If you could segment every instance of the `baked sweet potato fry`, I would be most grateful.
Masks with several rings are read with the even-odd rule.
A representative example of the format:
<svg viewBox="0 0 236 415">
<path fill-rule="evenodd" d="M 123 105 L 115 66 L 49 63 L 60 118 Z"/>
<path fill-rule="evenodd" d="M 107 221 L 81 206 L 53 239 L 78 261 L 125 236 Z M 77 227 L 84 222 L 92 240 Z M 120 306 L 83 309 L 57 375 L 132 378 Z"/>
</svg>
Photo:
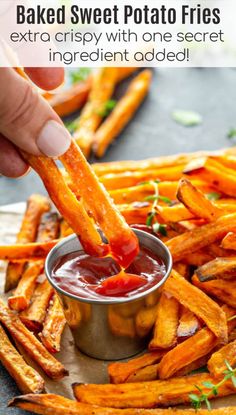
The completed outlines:
<svg viewBox="0 0 236 415">
<path fill-rule="evenodd" d="M 93 78 L 89 77 L 83 81 L 77 83 L 65 90 L 60 91 L 52 94 L 47 100 L 57 114 L 61 117 L 66 116 L 80 109 L 85 103 L 88 97 L 91 87 L 92 83 L 92 79 Z"/>
<path fill-rule="evenodd" d="M 213 353 L 208 362 L 207 366 L 209 371 L 214 377 L 218 377 L 222 376 L 227 369 L 226 361 L 231 367 L 235 368 L 236 360 L 236 341 L 234 341 L 226 345 L 214 353 Z"/>
<path fill-rule="evenodd" d="M 236 275 L 236 257 L 230 257 L 224 258 L 220 257 L 206 263 L 197 269 L 195 272 L 197 276 L 201 282 L 205 282 L 210 280 L 221 279 L 233 279 Z"/>
<path fill-rule="evenodd" d="M 10 309 L 15 310 L 19 312 L 25 309 L 29 306 L 36 284 L 36 281 L 39 275 L 43 272 L 44 266 L 44 261 L 40 260 L 39 261 L 29 262 L 26 266 L 21 278 L 15 291 L 13 295 L 8 298 L 8 305 Z"/>
<path fill-rule="evenodd" d="M 116 85 L 118 80 L 118 68 L 112 67 L 108 67 L 106 68 L 100 68 L 97 73 L 93 77 L 92 84 L 87 103 L 84 107 L 78 120 L 78 127 L 74 133 L 74 138 L 77 143 L 87 159 L 88 155 L 89 156 L 91 149 L 94 134 L 101 122 L 102 122 L 104 109 L 105 109 L 106 103 L 112 96 Z"/>
<path fill-rule="evenodd" d="M 200 327 L 200 323 L 196 316 L 187 308 L 182 306 L 181 309 L 179 323 L 177 331 L 177 338 L 180 340 L 189 337 L 193 335 L 197 332 Z"/>
<path fill-rule="evenodd" d="M 109 173 L 99 177 L 100 182 L 105 186 L 108 191 L 117 189 L 130 187 L 147 181 L 154 180 L 158 179 L 162 181 L 176 181 L 180 179 L 182 175 L 182 172 L 184 165 L 176 165 L 178 166 L 173 166 L 166 168 L 167 167 L 150 170 L 138 171 L 134 172 L 127 170 L 129 171 L 118 173 Z"/>
<path fill-rule="evenodd" d="M 195 252 L 202 248 L 209 245 L 214 242 L 221 239 L 230 231 L 236 230 L 236 213 L 220 217 L 215 221 L 192 230 L 182 234 L 174 238 L 167 242 L 167 246 L 170 250 L 174 261 L 178 261 L 182 259 L 191 253 Z"/>
<path fill-rule="evenodd" d="M 126 382 L 129 383 L 139 382 L 156 380 L 159 376 L 158 371 L 159 367 L 159 363 L 151 365 L 150 365 L 143 368 L 137 370 L 126 379 Z"/>
<path fill-rule="evenodd" d="M 43 323 L 45 319 L 47 310 L 50 300 L 54 294 L 54 290 L 47 280 L 43 282 L 38 284 L 34 292 L 31 302 L 30 306 L 25 310 L 20 313 L 20 317 L 21 321 L 25 324 L 28 329 L 33 331 L 38 332 L 42 330 Z"/>
<path fill-rule="evenodd" d="M 9 332 L 14 339 L 23 347 L 26 352 L 44 371 L 50 378 L 55 379 L 60 379 L 69 373 L 67 371 L 62 364 L 53 357 L 39 341 L 24 325 L 16 314 L 15 314 L 6 307 L 2 300 L 0 300 L 0 321 L 5 327 Z"/>
<path fill-rule="evenodd" d="M 198 278 L 195 274 L 192 279 L 193 284 L 201 290 L 209 295 L 210 295 L 227 304 L 232 307 L 236 308 L 236 281 L 234 280 L 229 281 L 227 280 L 219 280 L 221 279 L 202 282 L 200 282 Z"/>
<path fill-rule="evenodd" d="M 122 266 L 127 267 L 136 255 L 138 251 L 138 241 L 134 233 L 129 227 L 113 203 L 108 194 L 101 185 L 76 144 L 72 141 L 70 148 L 60 159 L 69 174 L 74 186 L 79 189 L 79 193 L 88 212 L 91 213 L 96 223 L 99 225 L 105 236 L 108 240 L 110 249 L 112 254 Z"/>
<path fill-rule="evenodd" d="M 97 131 L 94 136 L 93 141 L 93 147 L 96 157 L 102 157 L 105 153 L 108 147 L 112 142 L 120 133 L 128 123 L 143 101 L 148 92 L 150 85 L 152 76 L 152 72 L 149 70 L 144 70 L 135 77 L 131 82 L 126 92 L 123 97 L 119 100 L 111 114 L 109 115 Z"/>
<path fill-rule="evenodd" d="M 170 297 L 165 291 L 163 291 L 159 300 L 157 310 L 157 315 L 155 324 L 153 337 L 149 344 L 149 350 L 159 349 L 168 349 L 172 347 L 176 344 L 177 340 L 177 331 L 179 319 L 179 303 L 174 297 Z"/>
<path fill-rule="evenodd" d="M 39 222 L 42 214 L 50 210 L 50 204 L 49 199 L 45 197 L 37 194 L 33 194 L 28 200 L 26 210 L 22 221 L 21 228 L 17 236 L 16 243 L 24 244 L 25 243 L 34 242 L 36 237 Z M 23 262 L 19 263 L 9 262 L 6 272 L 5 291 L 6 292 L 16 287 L 17 284 L 22 274 L 25 265 Z"/>
<path fill-rule="evenodd" d="M 153 305 L 155 306 L 147 307 L 142 307 L 138 312 L 135 318 L 135 325 L 137 334 L 141 337 L 145 337 L 151 330 L 155 323 L 157 314 L 157 305 Z"/>
<path fill-rule="evenodd" d="M 44 265 L 44 261 L 34 261 L 27 264 L 22 276 L 14 293 L 11 297 L 8 298 L 8 304 L 10 308 L 19 311 L 26 309 L 29 305 L 33 293 L 36 285 L 36 281 L 38 277 L 43 271 Z M 59 235 L 59 215 L 55 212 L 50 212 L 42 215 L 38 231 L 37 238 L 37 242 L 45 242 L 56 239 Z"/>
<path fill-rule="evenodd" d="M 173 270 L 170 277 L 169 277 L 164 286 L 165 291 L 177 299 L 182 305 L 186 307 L 191 311 L 198 317 L 204 321 L 209 328 L 220 340 L 218 341 L 227 342 L 227 328 L 226 315 L 222 310 L 217 303 L 216 303 L 200 290 L 195 287 L 185 279 L 179 275 L 176 271 Z"/>
<path fill-rule="evenodd" d="M 236 189 L 236 178 L 234 170 L 225 166 L 218 161 L 213 158 L 209 157 L 203 157 L 202 159 L 194 160 L 187 165 L 183 171 L 184 175 L 185 174 L 196 176 L 200 179 L 207 181 L 208 183 L 212 185 L 218 190 L 223 193 L 234 197 Z"/>
<path fill-rule="evenodd" d="M 189 394 L 198 393 L 196 385 L 202 388 L 203 393 L 210 391 L 201 383 L 206 382 L 215 382 L 214 378 L 207 373 L 203 374 L 174 378 L 167 380 L 156 380 L 149 382 L 131 383 L 127 383 L 116 385 L 96 385 L 90 384 L 86 385 L 78 384 L 73 384 L 73 389 L 76 399 L 80 402 L 88 403 L 101 406 L 106 406 L 114 408 L 145 408 L 166 407 L 190 402 Z M 219 390 L 219 397 L 236 393 L 231 381 L 227 381 Z"/>
<path fill-rule="evenodd" d="M 45 320 L 43 324 L 43 329 L 40 335 L 41 340 L 44 345 L 51 353 L 55 353 L 60 351 L 60 346 L 61 338 L 66 322 L 62 308 L 61 303 L 60 305 L 59 299 L 56 293 L 55 293 L 50 303 Z"/>
<path fill-rule="evenodd" d="M 22 261 L 31 260 L 44 259 L 53 247 L 57 244 L 59 240 L 52 240 L 54 241 L 43 242 L 39 242 L 23 244 L 11 245 L 0 245 L 0 260 L 13 260 Z"/>
<path fill-rule="evenodd" d="M 66 184 L 61 173 L 52 159 L 45 157 L 38 157 L 23 153 L 23 156 L 40 176 L 52 200 L 64 218 L 79 237 L 85 250 L 91 254 L 98 255 L 103 255 L 106 251 L 106 250 L 99 234 L 93 223 L 89 218 L 83 206 L 76 198 Z"/>
<path fill-rule="evenodd" d="M 177 191 L 177 199 L 196 217 L 203 218 L 211 222 L 215 220 L 223 214 L 223 211 L 212 203 L 210 200 L 205 197 L 203 193 L 192 184 L 189 180 L 185 179 L 181 179 Z"/>
<path fill-rule="evenodd" d="M 160 379 L 167 379 L 173 376 L 177 372 L 186 366 L 190 365 L 191 363 L 204 356 L 214 349 L 218 342 L 218 340 L 214 334 L 207 328 L 203 328 L 197 333 L 176 346 L 176 347 L 168 352 L 162 359 L 159 365 L 159 375 Z"/>
<path fill-rule="evenodd" d="M 125 415 L 192 415 L 197 414 L 194 409 L 152 409 L 142 409 L 142 410 L 133 408 L 125 409 L 119 409 L 99 407 L 74 401 L 61 396 L 51 394 L 35 395 L 31 394 L 17 397 L 8 403 L 10 407 L 17 407 L 27 411 L 43 415 L 51 415 L 52 413 L 55 415 Z M 211 409 L 211 415 L 235 415 L 235 407 L 224 407 L 217 409 Z M 198 415 L 209 415 L 209 411 L 206 409 L 198 409 Z"/>
<path fill-rule="evenodd" d="M 150 365 L 157 363 L 160 361 L 165 352 L 162 350 L 158 350 L 158 351 L 147 353 L 141 356 L 131 359 L 127 362 L 121 363 L 123 362 L 118 362 L 112 363 L 108 365 L 108 371 L 110 382 L 116 384 L 126 382 L 127 378 L 128 378 L 134 373 L 138 370 Z"/>
<path fill-rule="evenodd" d="M 223 239 L 221 243 L 221 247 L 228 250 L 228 249 L 232 250 L 236 250 L 236 234 L 233 232 L 229 232 Z"/>
<path fill-rule="evenodd" d="M 44 389 L 44 381 L 42 377 L 38 374 L 36 370 L 29 366 L 11 343 L 0 324 L 0 361 L 12 377 L 16 382 L 18 387 L 22 393 L 41 393 Z"/>
</svg>

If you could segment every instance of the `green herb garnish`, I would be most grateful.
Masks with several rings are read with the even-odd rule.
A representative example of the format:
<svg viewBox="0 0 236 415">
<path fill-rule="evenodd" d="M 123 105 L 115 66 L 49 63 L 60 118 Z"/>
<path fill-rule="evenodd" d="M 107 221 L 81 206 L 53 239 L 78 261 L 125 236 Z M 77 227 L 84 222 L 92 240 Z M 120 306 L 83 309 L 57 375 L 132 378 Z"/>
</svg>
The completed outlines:
<svg viewBox="0 0 236 415">
<path fill-rule="evenodd" d="M 173 119 L 178 123 L 185 126 L 193 126 L 198 125 L 202 123 L 202 119 L 201 115 L 196 112 L 191 111 L 177 110 L 172 113 L 172 115 Z"/>
<path fill-rule="evenodd" d="M 221 194 L 220 194 L 216 192 L 214 192 L 206 194 L 207 199 L 211 201 L 216 201 L 220 199 L 221 198 Z"/>
<path fill-rule="evenodd" d="M 103 118 L 107 117 L 114 108 L 116 105 L 117 101 L 112 99 L 110 100 L 108 100 L 104 105 L 103 109 L 98 112 L 98 116 L 99 115 Z"/>
<path fill-rule="evenodd" d="M 70 79 L 72 84 L 75 84 L 82 81 L 86 80 L 90 73 L 91 73 L 91 69 L 86 67 L 81 67 L 83 68 L 78 68 L 78 69 L 69 73 Z"/>
<path fill-rule="evenodd" d="M 189 394 L 189 397 L 191 401 L 192 405 L 196 410 L 200 409 L 203 403 L 205 403 L 209 411 L 210 409 L 211 411 L 211 405 L 209 399 L 210 397 L 219 395 L 218 394 L 219 388 L 226 382 L 227 382 L 230 378 L 232 382 L 234 387 L 236 387 L 236 368 L 234 369 L 232 368 L 228 362 L 229 361 L 225 361 L 225 364 L 227 368 L 228 369 L 223 372 L 225 376 L 224 377 L 221 381 L 216 384 L 214 384 L 210 382 L 203 382 L 202 384 L 207 390 L 208 388 L 210 392 L 204 393 L 202 388 L 196 385 L 195 384 L 196 389 L 201 393 L 199 394 Z"/>
<path fill-rule="evenodd" d="M 161 224 L 157 222 L 152 225 L 153 230 L 155 233 L 159 233 L 163 235 L 163 236 L 167 236 L 167 226 L 165 224 Z"/>
<path fill-rule="evenodd" d="M 227 135 L 228 138 L 231 139 L 236 137 L 236 128 L 231 128 L 233 129 L 230 129 Z"/>
<path fill-rule="evenodd" d="M 146 201 L 155 201 L 155 200 L 159 201 L 160 200 L 169 205 L 172 204 L 172 201 L 167 197 L 159 195 L 158 196 L 152 195 L 150 195 L 146 197 L 145 200 Z"/>
</svg>

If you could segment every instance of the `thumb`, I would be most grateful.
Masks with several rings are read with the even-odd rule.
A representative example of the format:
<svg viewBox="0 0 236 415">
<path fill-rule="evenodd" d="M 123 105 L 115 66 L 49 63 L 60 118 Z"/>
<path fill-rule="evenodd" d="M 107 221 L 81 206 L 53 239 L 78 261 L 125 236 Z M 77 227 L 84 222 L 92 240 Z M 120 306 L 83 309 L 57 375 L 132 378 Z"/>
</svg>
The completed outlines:
<svg viewBox="0 0 236 415">
<path fill-rule="evenodd" d="M 18 147 L 34 155 L 46 155 L 51 157 L 55 157 L 61 155 L 69 148 L 71 140 L 70 134 L 63 125 L 60 119 L 45 100 L 31 84 L 20 76 L 12 68 L 0 68 L 0 132 Z"/>
</svg>

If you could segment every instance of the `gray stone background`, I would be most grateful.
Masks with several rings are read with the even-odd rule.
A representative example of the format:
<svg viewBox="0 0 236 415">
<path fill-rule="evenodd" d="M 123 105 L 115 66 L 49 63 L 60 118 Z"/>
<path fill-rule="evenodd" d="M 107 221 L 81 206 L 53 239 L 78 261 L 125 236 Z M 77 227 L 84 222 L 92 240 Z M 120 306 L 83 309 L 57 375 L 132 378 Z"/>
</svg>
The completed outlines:
<svg viewBox="0 0 236 415">
<path fill-rule="evenodd" d="M 223 69 L 196 69 L 161 69 L 155 71 L 151 91 L 146 100 L 130 124 L 111 147 L 102 161 L 107 161 L 123 159 L 139 159 L 179 152 L 186 152 L 198 150 L 212 150 L 232 145 L 236 143 L 227 139 L 227 133 L 232 128 L 236 128 L 236 70 L 231 68 Z M 0 177 L 0 205 L 23 201 L 33 192 L 45 192 L 39 178 L 32 172 L 27 176 L 21 179 L 15 180 Z M 20 393 L 3 367 L 0 366 L 0 415 L 7 415 L 24 414 L 25 412 L 13 409 L 6 409 L 7 400 Z M 203 124 L 193 127 L 183 127 L 172 120 L 171 113 L 177 109 L 198 111 L 203 116 Z M 117 94 L 119 98 L 126 86 L 125 81 L 119 88 Z"/>
</svg>

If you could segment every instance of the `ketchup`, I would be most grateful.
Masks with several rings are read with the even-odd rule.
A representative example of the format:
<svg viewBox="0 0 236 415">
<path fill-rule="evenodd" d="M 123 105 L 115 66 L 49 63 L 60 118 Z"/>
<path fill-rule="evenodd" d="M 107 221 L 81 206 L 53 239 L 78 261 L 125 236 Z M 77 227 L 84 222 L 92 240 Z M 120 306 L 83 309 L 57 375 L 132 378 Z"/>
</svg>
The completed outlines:
<svg viewBox="0 0 236 415">
<path fill-rule="evenodd" d="M 67 292 L 79 297 L 94 299 L 104 299 L 117 297 L 122 298 L 126 298 L 145 291 L 157 284 L 164 276 L 166 271 L 163 261 L 157 256 L 146 248 L 141 248 L 138 254 L 131 265 L 124 271 L 129 275 L 123 274 L 118 274 L 122 271 L 119 265 L 112 257 L 99 258 L 88 255 L 82 250 L 62 256 L 57 262 L 53 270 L 52 277 L 57 286 Z"/>
</svg>

